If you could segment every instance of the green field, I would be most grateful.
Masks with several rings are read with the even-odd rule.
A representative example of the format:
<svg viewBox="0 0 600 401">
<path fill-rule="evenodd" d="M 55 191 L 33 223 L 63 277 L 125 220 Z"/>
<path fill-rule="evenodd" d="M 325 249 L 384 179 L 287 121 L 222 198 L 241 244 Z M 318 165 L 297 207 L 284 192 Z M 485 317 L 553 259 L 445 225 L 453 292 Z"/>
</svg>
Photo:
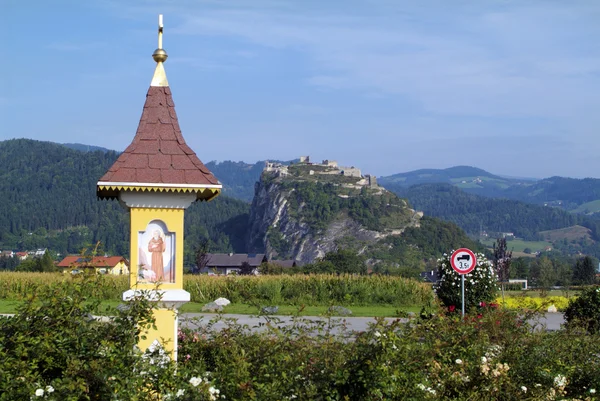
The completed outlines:
<svg viewBox="0 0 600 401">
<path fill-rule="evenodd" d="M 582 214 L 590 214 L 598 212 L 600 212 L 600 200 L 593 200 L 595 201 L 588 202 L 581 205 L 575 209 L 570 211 L 573 213 Z"/>
<path fill-rule="evenodd" d="M 517 239 L 512 240 L 508 240 L 507 243 L 508 250 L 512 250 L 514 252 L 523 253 L 526 248 L 530 249 L 532 253 L 539 251 L 543 252 L 547 247 L 552 247 L 552 243 L 547 241 L 528 241 Z M 487 247 L 491 249 L 493 245 L 496 240 L 492 239 L 479 241 Z"/>
</svg>

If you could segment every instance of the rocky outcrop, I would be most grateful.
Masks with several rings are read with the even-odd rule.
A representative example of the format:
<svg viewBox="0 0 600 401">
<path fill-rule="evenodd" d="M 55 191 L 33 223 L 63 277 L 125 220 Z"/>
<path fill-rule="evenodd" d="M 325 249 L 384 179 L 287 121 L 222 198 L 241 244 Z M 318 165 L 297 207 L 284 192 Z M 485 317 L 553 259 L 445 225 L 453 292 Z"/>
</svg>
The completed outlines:
<svg viewBox="0 0 600 401">
<path fill-rule="evenodd" d="M 294 211 L 290 206 L 290 198 L 296 189 L 281 184 L 281 179 L 274 179 L 273 175 L 263 174 L 260 181 L 255 186 L 255 193 L 250 213 L 248 238 L 247 238 L 249 252 L 266 253 L 269 259 L 276 257 L 287 259 L 294 259 L 302 263 L 309 263 L 338 248 L 340 240 L 351 238 L 353 242 L 368 246 L 390 235 L 400 235 L 407 226 L 418 226 L 422 214 L 412 211 L 405 206 L 405 212 L 409 210 L 412 216 L 409 223 L 402 227 L 394 227 L 380 231 L 368 230 L 342 211 L 322 229 L 316 230 L 299 217 L 303 204 L 300 204 Z M 386 191 L 380 186 L 377 191 Z"/>
</svg>

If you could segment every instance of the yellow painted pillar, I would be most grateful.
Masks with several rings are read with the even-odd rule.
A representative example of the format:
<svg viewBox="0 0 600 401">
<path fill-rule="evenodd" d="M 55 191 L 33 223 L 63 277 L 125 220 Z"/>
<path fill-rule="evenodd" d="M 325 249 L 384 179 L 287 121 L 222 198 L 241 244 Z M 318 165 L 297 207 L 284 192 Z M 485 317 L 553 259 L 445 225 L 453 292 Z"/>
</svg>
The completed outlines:
<svg viewBox="0 0 600 401">
<path fill-rule="evenodd" d="M 97 183 L 97 194 L 100 199 L 118 199 L 124 208 L 129 210 L 131 218 L 130 289 L 122 295 L 125 302 L 141 295 L 159 302 L 154 312 L 157 329 L 149 331 L 139 345 L 142 350 L 160 345 L 176 360 L 177 354 L 178 307 L 190 300 L 190 294 L 183 290 L 184 220 L 185 209 L 195 201 L 208 201 L 219 195 L 222 185 L 198 158 L 185 141 L 181 132 L 163 63 L 167 60 L 167 53 L 162 47 L 163 24 L 159 16 L 159 46 L 151 57 L 157 62 L 135 138 Z"/>
<path fill-rule="evenodd" d="M 177 356 L 178 308 L 190 300 L 190 294 L 183 289 L 184 222 L 184 211 L 196 198 L 196 193 L 122 191 L 119 195 L 120 202 L 130 210 L 131 226 L 130 253 L 131 257 L 130 282 L 130 289 L 123 294 L 123 299 L 127 301 L 142 295 L 157 303 L 158 308 L 154 310 L 156 329 L 145 333 L 146 338 L 141 340 L 139 344 L 140 349 L 145 350 L 152 345 L 159 345 L 176 360 Z"/>
</svg>

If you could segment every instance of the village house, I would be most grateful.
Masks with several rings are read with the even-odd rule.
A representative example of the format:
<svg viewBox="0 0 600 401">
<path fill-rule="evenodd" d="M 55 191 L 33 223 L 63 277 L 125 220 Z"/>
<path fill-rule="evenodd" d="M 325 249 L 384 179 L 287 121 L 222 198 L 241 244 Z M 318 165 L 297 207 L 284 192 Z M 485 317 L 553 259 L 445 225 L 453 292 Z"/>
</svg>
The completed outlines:
<svg viewBox="0 0 600 401">
<path fill-rule="evenodd" d="M 253 274 L 258 274 L 258 268 L 262 263 L 267 262 L 266 254 L 250 254 L 242 253 L 238 254 L 234 253 L 210 253 L 206 255 L 207 259 L 206 265 L 200 272 L 223 274 L 239 273 L 244 262 L 248 263 L 252 268 Z"/>
<path fill-rule="evenodd" d="M 84 258 L 80 256 L 67 256 L 57 264 L 57 267 L 61 269 L 63 273 L 79 273 L 82 269 L 89 268 L 93 268 L 97 274 L 110 274 L 114 275 L 129 274 L 129 261 L 126 259 L 120 256 L 105 257 L 99 256 L 91 258 Z"/>
</svg>

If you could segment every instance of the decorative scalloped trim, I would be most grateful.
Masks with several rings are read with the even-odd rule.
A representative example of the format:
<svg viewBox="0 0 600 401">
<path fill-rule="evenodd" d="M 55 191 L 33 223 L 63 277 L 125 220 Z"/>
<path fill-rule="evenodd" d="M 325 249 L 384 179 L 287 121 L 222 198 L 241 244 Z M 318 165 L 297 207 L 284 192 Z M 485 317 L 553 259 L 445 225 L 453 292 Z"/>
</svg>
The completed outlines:
<svg viewBox="0 0 600 401">
<path fill-rule="evenodd" d="M 98 185 L 97 190 L 98 198 L 105 199 L 117 198 L 117 195 L 110 195 L 102 194 L 103 191 L 108 191 L 115 192 L 127 190 L 131 191 L 148 192 L 166 192 L 189 193 L 196 193 L 198 199 L 204 199 L 211 200 L 220 194 L 222 188 L 174 187 L 154 187 L 140 186 L 118 185 Z"/>
</svg>

